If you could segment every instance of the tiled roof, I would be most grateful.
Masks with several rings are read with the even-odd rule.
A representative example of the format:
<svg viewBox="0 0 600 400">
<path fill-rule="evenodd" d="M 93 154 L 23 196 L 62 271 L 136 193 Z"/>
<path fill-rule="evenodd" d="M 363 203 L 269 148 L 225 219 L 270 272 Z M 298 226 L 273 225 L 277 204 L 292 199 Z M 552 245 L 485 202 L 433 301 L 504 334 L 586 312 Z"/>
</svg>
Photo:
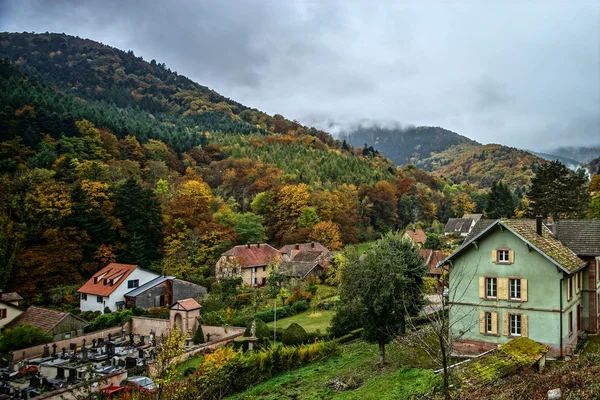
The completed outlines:
<svg viewBox="0 0 600 400">
<path fill-rule="evenodd" d="M 266 265 L 275 260 L 277 261 L 281 259 L 282 255 L 278 250 L 267 244 L 250 244 L 248 245 L 240 245 L 233 248 L 222 254 L 224 256 L 228 256 L 233 257 L 239 261 L 242 267 L 262 266 Z"/>
<path fill-rule="evenodd" d="M 554 237 L 549 229 L 543 227 L 542 236 L 538 235 L 536 231 L 536 220 L 528 219 L 510 219 L 506 220 L 502 220 L 501 223 L 519 235 L 565 269 L 571 272 L 576 270 L 587 264 L 570 249 Z"/>
<path fill-rule="evenodd" d="M 195 310 L 202 307 L 201 306 L 196 300 L 190 298 L 190 299 L 179 300 L 174 304 L 179 304 L 184 310 L 189 311 Z"/>
<path fill-rule="evenodd" d="M 119 286 L 138 266 L 135 265 L 111 263 L 99 271 L 78 290 L 78 292 L 100 296 L 108 296 L 114 292 Z"/>
<path fill-rule="evenodd" d="M 293 277 L 299 277 L 303 278 L 311 272 L 315 267 L 319 266 L 319 262 L 303 262 L 293 261 L 289 262 L 287 261 L 280 264 L 279 271 L 282 275 Z"/>
<path fill-rule="evenodd" d="M 82 326 L 87 325 L 87 322 L 80 318 L 69 313 L 35 306 L 31 306 L 26 311 L 6 325 L 6 327 L 11 328 L 19 326 L 28 325 L 39 328 L 47 332 L 51 331 L 53 328 L 65 318 L 70 315 L 74 318 L 81 320 Z"/>
<path fill-rule="evenodd" d="M 473 238 L 478 235 L 482 232 L 489 226 L 497 220 L 491 219 L 480 219 L 475 225 L 469 233 L 465 239 L 465 243 L 469 241 Z"/>
<path fill-rule="evenodd" d="M 461 217 L 464 219 L 472 219 L 476 221 L 479 221 L 483 216 L 483 214 L 465 214 Z"/>
<path fill-rule="evenodd" d="M 428 274 L 435 275 L 442 275 L 442 269 L 437 267 L 438 263 L 442 261 L 446 257 L 442 251 L 438 250 L 424 249 L 420 249 L 419 251 L 424 260 L 424 264 L 429 267 Z"/>
<path fill-rule="evenodd" d="M 454 233 L 456 234 L 467 233 L 470 231 L 472 223 L 473 223 L 473 219 L 469 218 L 450 218 L 446 224 L 444 228 L 444 233 Z"/>
<path fill-rule="evenodd" d="M 321 257 L 326 256 L 326 253 L 321 251 L 300 251 L 300 252 L 296 254 L 292 260 L 292 261 L 297 262 L 318 262 Z"/>
<path fill-rule="evenodd" d="M 420 229 L 415 229 L 417 230 L 408 230 L 406 231 L 406 235 L 415 242 L 424 245 L 426 241 L 426 235 L 424 231 Z"/>
<path fill-rule="evenodd" d="M 596 256 L 600 255 L 600 219 L 590 219 L 588 220 L 556 220 L 549 228 L 554 232 L 557 239 L 567 246 L 577 254 L 583 256 Z"/>
<path fill-rule="evenodd" d="M 6 293 L 0 293 L 0 301 L 9 302 L 14 302 L 23 300 L 22 296 L 21 296 L 16 292 L 8 292 Z"/>
<path fill-rule="evenodd" d="M 305 243 L 293 244 L 284 245 L 279 251 L 282 253 L 288 254 L 292 259 L 297 252 L 304 251 L 313 251 L 328 252 L 329 250 L 324 246 L 318 242 L 313 242 L 309 243 Z"/>
</svg>

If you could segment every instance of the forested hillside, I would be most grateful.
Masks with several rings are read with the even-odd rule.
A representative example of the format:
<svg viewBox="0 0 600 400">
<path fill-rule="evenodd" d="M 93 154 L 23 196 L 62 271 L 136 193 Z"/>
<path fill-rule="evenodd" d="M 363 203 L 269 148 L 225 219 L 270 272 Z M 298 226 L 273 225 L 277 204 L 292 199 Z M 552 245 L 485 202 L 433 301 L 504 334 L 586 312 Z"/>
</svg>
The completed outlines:
<svg viewBox="0 0 600 400">
<path fill-rule="evenodd" d="M 600 157 L 599 157 L 592 160 L 586 165 L 585 164 L 584 168 L 587 168 L 590 174 L 598 173 L 600 170 Z"/>
<path fill-rule="evenodd" d="M 455 182 L 466 182 L 478 188 L 488 188 L 495 182 L 501 180 L 513 190 L 518 189 L 522 194 L 529 185 L 540 164 L 546 161 L 526 151 L 496 144 L 490 144 L 481 146 L 463 145 L 455 146 L 443 152 L 434 154 L 429 158 L 419 161 L 418 166 L 430 171 L 435 175 L 449 179 Z"/>
<path fill-rule="evenodd" d="M 559 156 L 566 157 L 577 160 L 580 164 L 585 164 L 591 161 L 591 160 L 600 156 L 600 146 L 596 145 L 597 146 L 565 146 L 557 148 L 552 150 L 551 153 Z"/>
<path fill-rule="evenodd" d="M 345 244 L 371 240 L 386 231 L 403 227 L 415 220 L 434 225 L 462 212 L 484 207 L 485 194 L 467 185 L 454 185 L 409 166 L 399 171 L 389 160 L 369 149 L 355 149 L 332 138 L 329 134 L 247 108 L 150 62 L 92 41 L 61 35 L 2 34 L 0 52 L 14 60 L 0 62 L 0 233 L 0 289 L 19 291 L 30 302 L 42 304 L 66 285 L 77 285 L 111 260 L 133 263 L 162 272 L 172 274 L 209 286 L 214 272 L 214 263 L 221 253 L 236 244 L 267 241 L 275 245 L 317 239 L 334 250 Z"/>
<path fill-rule="evenodd" d="M 438 127 L 430 127 L 384 128 L 376 126 L 369 127 L 360 126 L 351 131 L 342 133 L 339 137 L 355 147 L 371 146 L 393 161 L 398 165 L 414 164 L 420 160 L 429 157 L 431 153 L 439 153 L 452 146 L 461 144 L 480 145 L 477 142 L 451 131 Z"/>
</svg>

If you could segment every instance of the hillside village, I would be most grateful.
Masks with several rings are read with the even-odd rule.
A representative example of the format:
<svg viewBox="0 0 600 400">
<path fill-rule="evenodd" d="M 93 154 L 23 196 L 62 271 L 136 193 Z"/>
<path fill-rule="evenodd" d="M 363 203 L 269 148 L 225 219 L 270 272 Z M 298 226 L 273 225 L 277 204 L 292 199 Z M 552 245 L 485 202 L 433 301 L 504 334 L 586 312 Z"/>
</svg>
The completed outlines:
<svg viewBox="0 0 600 400">
<path fill-rule="evenodd" d="M 558 161 L 548 161 L 526 151 L 498 145 L 483 145 L 441 128 L 414 128 L 410 147 L 395 151 L 407 163 L 398 166 L 367 143 L 361 148 L 321 130 L 244 106 L 157 63 L 88 39 L 63 34 L 1 33 L 0 38 L 0 180 L 5 190 L 0 191 L 0 399 L 339 399 L 486 398 L 494 399 L 599 398 L 600 389 L 600 175 L 591 169 L 573 171 Z M 411 156 L 420 148 L 436 150 L 429 157 Z"/>
</svg>

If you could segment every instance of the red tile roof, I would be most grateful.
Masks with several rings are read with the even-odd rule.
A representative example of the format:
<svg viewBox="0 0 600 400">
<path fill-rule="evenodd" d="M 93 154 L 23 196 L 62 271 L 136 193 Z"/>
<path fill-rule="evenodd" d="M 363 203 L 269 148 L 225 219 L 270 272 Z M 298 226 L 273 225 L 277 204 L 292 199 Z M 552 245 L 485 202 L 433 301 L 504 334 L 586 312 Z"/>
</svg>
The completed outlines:
<svg viewBox="0 0 600 400">
<path fill-rule="evenodd" d="M 419 249 L 420 253 L 424 260 L 424 264 L 429 267 L 428 274 L 435 275 L 442 275 L 442 268 L 437 268 L 437 264 L 443 260 L 444 260 L 445 256 L 443 252 L 438 250 L 424 249 Z"/>
<path fill-rule="evenodd" d="M 78 292 L 100 296 L 108 296 L 116 290 L 137 267 L 136 265 L 111 263 L 99 271 L 78 290 Z"/>
<path fill-rule="evenodd" d="M 240 245 L 233 248 L 222 254 L 224 256 L 233 257 L 239 261 L 242 267 L 262 266 L 268 264 L 273 261 L 279 261 L 283 258 L 280 252 L 268 244 L 251 244 L 249 245 Z"/>
<path fill-rule="evenodd" d="M 19 326 L 28 325 L 42 329 L 46 332 L 50 332 L 53 328 L 65 318 L 71 314 L 66 312 L 43 308 L 35 306 L 31 306 L 26 311 L 6 325 L 7 328 L 11 328 Z M 81 320 L 82 326 L 87 325 L 87 322 L 76 316 L 72 315 L 72 317 Z"/>
<path fill-rule="evenodd" d="M 406 231 L 406 235 L 415 242 L 424 245 L 426 241 L 426 235 L 424 231 L 420 229 L 415 229 L 417 230 L 408 230 Z"/>
<path fill-rule="evenodd" d="M 179 304 L 184 310 L 189 311 L 195 310 L 202 307 L 201 306 L 196 300 L 189 298 L 191 299 L 186 299 L 177 301 L 175 304 Z"/>
</svg>

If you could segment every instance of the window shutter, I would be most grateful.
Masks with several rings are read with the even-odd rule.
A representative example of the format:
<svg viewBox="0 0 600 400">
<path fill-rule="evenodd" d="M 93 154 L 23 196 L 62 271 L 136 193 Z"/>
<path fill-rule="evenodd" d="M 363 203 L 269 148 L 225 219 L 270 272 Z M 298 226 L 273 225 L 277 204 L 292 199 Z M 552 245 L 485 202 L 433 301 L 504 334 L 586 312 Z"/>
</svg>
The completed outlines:
<svg viewBox="0 0 600 400">
<path fill-rule="evenodd" d="M 528 316 L 524 315 L 522 315 L 521 318 L 521 336 L 524 337 L 528 337 Z"/>
<path fill-rule="evenodd" d="M 480 325 L 480 333 L 483 334 L 485 333 L 485 312 L 481 312 L 479 313 Z"/>
<path fill-rule="evenodd" d="M 485 277 L 479 277 L 479 297 L 481 298 L 485 298 Z"/>
<path fill-rule="evenodd" d="M 492 262 L 496 263 L 497 261 L 497 250 L 495 249 L 493 250 L 492 251 Z"/>
<path fill-rule="evenodd" d="M 503 335 L 505 336 L 509 336 L 509 315 L 510 314 L 506 313 L 504 314 L 503 315 Z"/>
<path fill-rule="evenodd" d="M 497 335 L 498 333 L 498 312 L 493 312 L 491 313 L 492 323 L 492 333 Z"/>
<path fill-rule="evenodd" d="M 498 296 L 497 296 L 499 300 L 508 300 L 508 278 L 499 278 L 497 279 L 498 285 Z"/>
<path fill-rule="evenodd" d="M 525 302 L 528 301 L 528 283 L 527 279 L 521 279 L 521 301 Z"/>
<path fill-rule="evenodd" d="M 512 264 L 514 263 L 514 252 L 513 250 L 509 250 L 509 263 Z"/>
</svg>

